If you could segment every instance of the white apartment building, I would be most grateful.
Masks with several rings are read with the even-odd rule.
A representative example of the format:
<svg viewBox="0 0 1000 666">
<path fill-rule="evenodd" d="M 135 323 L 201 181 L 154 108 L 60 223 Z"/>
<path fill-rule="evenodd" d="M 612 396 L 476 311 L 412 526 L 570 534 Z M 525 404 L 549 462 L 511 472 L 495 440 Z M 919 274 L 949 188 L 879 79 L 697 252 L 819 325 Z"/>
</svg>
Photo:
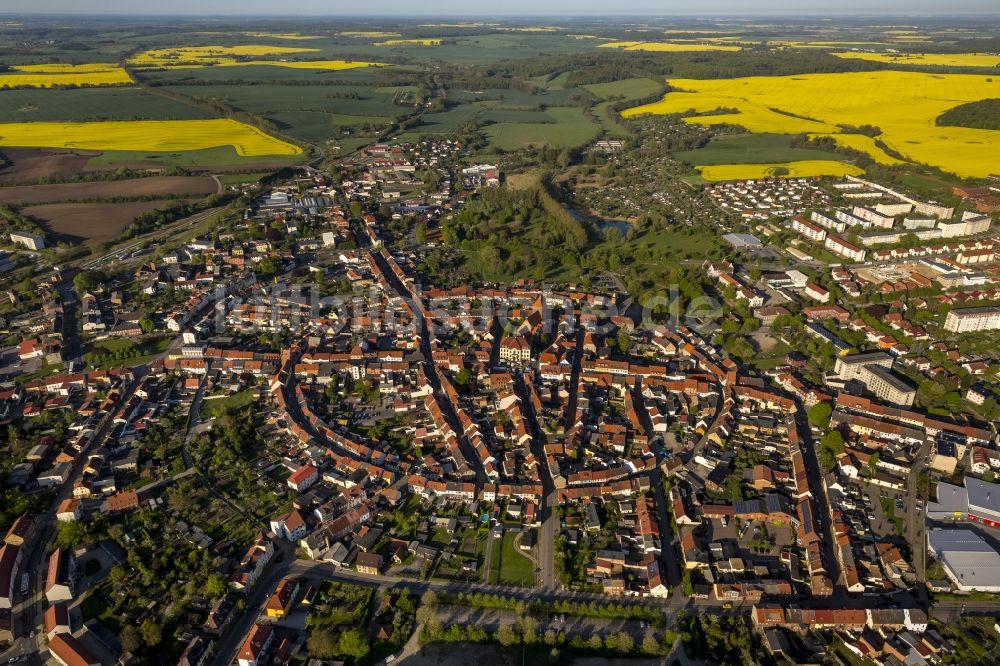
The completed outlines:
<svg viewBox="0 0 1000 666">
<path fill-rule="evenodd" d="M 978 307 L 950 311 L 947 316 L 944 325 L 945 330 L 959 333 L 992 330 L 1000 329 L 1000 307 Z"/>
</svg>

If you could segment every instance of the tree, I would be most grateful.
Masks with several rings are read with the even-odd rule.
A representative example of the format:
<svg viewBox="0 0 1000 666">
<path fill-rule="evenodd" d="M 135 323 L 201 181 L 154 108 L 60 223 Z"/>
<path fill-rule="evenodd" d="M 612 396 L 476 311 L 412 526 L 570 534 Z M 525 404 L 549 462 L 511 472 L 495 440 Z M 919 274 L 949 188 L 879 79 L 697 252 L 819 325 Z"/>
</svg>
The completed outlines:
<svg viewBox="0 0 1000 666">
<path fill-rule="evenodd" d="M 455 374 L 455 383 L 459 386 L 463 387 L 468 386 L 471 380 L 471 372 L 466 368 L 462 368 Z"/>
<path fill-rule="evenodd" d="M 92 271 L 84 271 L 76 275 L 73 280 L 75 288 L 79 294 L 90 291 L 107 282 L 107 276 L 103 271 L 96 270 Z"/>
<path fill-rule="evenodd" d="M 496 640 L 503 646 L 510 646 L 519 643 L 519 636 L 514 630 L 512 624 L 502 624 L 498 629 L 495 635 Z"/>
<path fill-rule="evenodd" d="M 631 337 L 627 331 L 621 330 L 619 333 L 617 342 L 619 350 L 624 354 L 628 354 L 631 344 Z"/>
<path fill-rule="evenodd" d="M 211 598 L 217 598 L 223 596 L 227 590 L 226 580 L 220 575 L 216 573 L 212 573 L 208 578 L 205 583 L 203 590 L 204 594 Z"/>
<path fill-rule="evenodd" d="M 587 646 L 593 650 L 598 650 L 602 649 L 604 644 L 601 637 L 597 634 L 593 634 L 587 642 Z"/>
<path fill-rule="evenodd" d="M 78 521 L 69 521 L 65 522 L 60 522 L 55 542 L 58 548 L 74 548 L 88 541 L 89 537 L 88 531 L 84 525 Z"/>
<path fill-rule="evenodd" d="M 845 450 L 843 437 L 839 431 L 834 430 L 824 435 L 821 441 L 820 461 L 826 469 L 831 469 L 836 463 L 836 458 Z"/>
<path fill-rule="evenodd" d="M 143 332 L 147 334 L 155 330 L 155 325 L 151 318 L 147 315 L 143 315 L 139 320 L 139 325 Z"/>
<path fill-rule="evenodd" d="M 160 643 L 162 639 L 162 627 L 151 617 L 147 617 L 140 626 L 140 631 L 145 642 L 149 647 L 154 647 Z"/>
<path fill-rule="evenodd" d="M 357 659 L 361 659 L 368 655 L 371 649 L 368 639 L 364 632 L 358 628 L 352 628 L 341 634 L 339 641 L 339 653 Z"/>
<path fill-rule="evenodd" d="M 307 642 L 307 648 L 310 656 L 319 659 L 332 659 L 340 655 L 339 641 L 331 631 L 327 629 L 313 629 L 310 633 Z"/>
<path fill-rule="evenodd" d="M 808 410 L 808 418 L 810 425 L 823 430 L 829 427 L 832 411 L 832 407 L 827 402 L 819 402 Z"/>
<path fill-rule="evenodd" d="M 653 635 L 647 634 L 643 639 L 641 646 L 642 652 L 649 655 L 657 655 L 662 654 L 662 647 Z"/>
<path fill-rule="evenodd" d="M 123 649 L 128 652 L 134 654 L 143 645 L 143 638 L 138 628 L 132 624 L 127 624 L 122 630 L 119 636 Z"/>
</svg>

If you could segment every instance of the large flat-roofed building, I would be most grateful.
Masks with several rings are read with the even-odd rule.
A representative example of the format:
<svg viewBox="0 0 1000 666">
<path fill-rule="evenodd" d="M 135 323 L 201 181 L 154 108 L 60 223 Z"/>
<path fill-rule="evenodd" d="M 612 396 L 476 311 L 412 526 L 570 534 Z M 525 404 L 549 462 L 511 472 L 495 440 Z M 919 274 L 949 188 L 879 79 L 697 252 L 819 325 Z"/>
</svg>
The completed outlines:
<svg viewBox="0 0 1000 666">
<path fill-rule="evenodd" d="M 938 223 L 938 227 L 942 233 L 942 238 L 952 238 L 960 236 L 972 235 L 984 233 L 990 229 L 991 223 L 991 218 L 987 215 L 966 212 L 960 220 L 943 220 Z"/>
<path fill-rule="evenodd" d="M 902 406 L 913 406 L 916 394 L 916 388 L 892 372 L 890 368 L 880 365 L 872 364 L 864 366 L 859 378 L 865 385 L 866 389 L 877 397 L 887 402 Z"/>
<path fill-rule="evenodd" d="M 941 528 L 928 531 L 928 550 L 942 565 L 946 574 L 958 590 L 965 591 L 1000 592 L 1000 554 L 978 534 L 973 529 L 949 528 Z"/>
<path fill-rule="evenodd" d="M 20 245 L 28 249 L 37 251 L 45 248 L 45 241 L 44 237 L 38 235 L 25 232 L 19 232 L 15 231 L 10 233 L 10 242 L 14 244 Z"/>
<path fill-rule="evenodd" d="M 937 486 L 937 500 L 927 503 L 927 517 L 933 520 L 967 520 L 980 523 L 990 527 L 1000 527 L 1000 485 L 967 476 L 964 479 L 964 487 L 941 482 Z"/>
<path fill-rule="evenodd" d="M 834 371 L 838 378 L 847 381 L 859 379 L 864 368 L 873 365 L 889 368 L 893 365 L 893 358 L 887 352 L 870 352 L 837 357 L 835 361 Z"/>
<path fill-rule="evenodd" d="M 981 307 L 977 308 L 968 308 L 956 310 L 952 310 L 947 314 L 944 325 L 945 330 L 960 333 L 1000 329 L 1000 307 Z"/>
</svg>

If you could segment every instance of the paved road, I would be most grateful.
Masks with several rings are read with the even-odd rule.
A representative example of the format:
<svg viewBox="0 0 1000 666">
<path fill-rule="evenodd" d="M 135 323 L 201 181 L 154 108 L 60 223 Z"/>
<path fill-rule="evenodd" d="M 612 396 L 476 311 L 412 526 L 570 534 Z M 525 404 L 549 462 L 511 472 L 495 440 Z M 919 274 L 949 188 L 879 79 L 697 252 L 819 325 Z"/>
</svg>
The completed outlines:
<svg viewBox="0 0 1000 666">
<path fill-rule="evenodd" d="M 926 576 L 926 552 L 927 546 L 925 513 L 922 507 L 918 508 L 917 484 L 925 465 L 925 460 L 929 453 L 931 445 L 930 441 L 925 441 L 918 450 L 912 467 L 907 479 L 907 486 L 905 498 L 905 517 L 904 534 L 911 548 L 911 558 L 916 574 L 916 592 L 922 601 L 927 601 Z"/>
<path fill-rule="evenodd" d="M 540 428 L 534 408 L 529 397 L 529 389 L 526 385 L 522 376 L 516 374 L 514 388 L 520 399 L 523 412 L 532 432 L 531 448 L 538 465 L 539 474 L 543 489 L 543 496 L 539 512 L 540 525 L 535 550 L 536 574 L 535 583 L 544 589 L 556 589 L 557 584 L 554 567 L 554 544 L 559 525 L 557 508 L 558 503 L 555 485 L 548 466 L 544 450 L 544 446 L 547 440 L 544 432 Z"/>
<path fill-rule="evenodd" d="M 817 445 L 806 417 L 806 412 L 801 403 L 797 401 L 797 409 L 795 417 L 802 438 L 801 449 L 808 479 L 808 485 L 817 507 L 817 512 L 821 525 L 823 537 L 820 541 L 824 548 L 824 564 L 834 587 L 834 594 L 829 601 L 838 602 L 843 599 L 846 592 L 839 561 L 833 548 L 837 542 L 831 517 L 829 499 L 818 456 Z"/>
</svg>

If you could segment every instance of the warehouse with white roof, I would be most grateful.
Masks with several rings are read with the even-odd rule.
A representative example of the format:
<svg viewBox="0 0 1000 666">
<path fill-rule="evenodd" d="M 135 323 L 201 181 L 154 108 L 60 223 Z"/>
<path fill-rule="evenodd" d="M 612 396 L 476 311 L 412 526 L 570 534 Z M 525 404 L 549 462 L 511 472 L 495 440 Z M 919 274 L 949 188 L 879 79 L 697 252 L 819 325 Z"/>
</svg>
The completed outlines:
<svg viewBox="0 0 1000 666">
<path fill-rule="evenodd" d="M 943 528 L 930 530 L 928 534 L 928 548 L 931 555 L 941 563 L 948 577 L 959 591 L 971 591 L 1000 592 L 1000 553 L 973 529 Z"/>
</svg>

